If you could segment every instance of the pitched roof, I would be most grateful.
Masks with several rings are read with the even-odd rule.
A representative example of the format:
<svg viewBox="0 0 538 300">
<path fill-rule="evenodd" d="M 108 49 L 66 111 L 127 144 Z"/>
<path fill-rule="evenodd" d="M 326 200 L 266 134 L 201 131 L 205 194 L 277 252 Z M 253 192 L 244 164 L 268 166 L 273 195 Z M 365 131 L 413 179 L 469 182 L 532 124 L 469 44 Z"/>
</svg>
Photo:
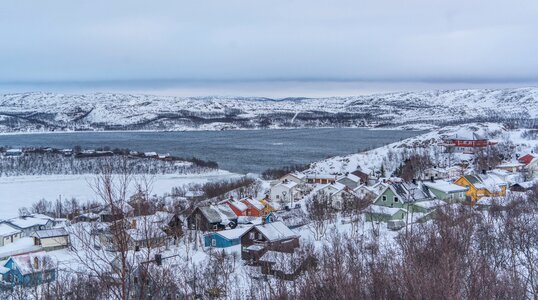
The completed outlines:
<svg viewBox="0 0 538 300">
<path fill-rule="evenodd" d="M 265 208 L 264 204 L 257 200 L 250 198 L 246 198 L 240 201 L 245 202 L 246 202 L 251 205 L 255 207 L 258 210 L 263 210 Z"/>
<path fill-rule="evenodd" d="M 247 205 L 239 201 L 238 201 L 231 199 L 229 200 L 227 200 L 227 202 L 228 204 L 233 206 L 239 210 L 243 212 L 244 211 L 248 209 Z"/>
<path fill-rule="evenodd" d="M 220 231 L 212 233 L 210 234 L 215 234 L 219 235 L 228 240 L 236 239 L 240 238 L 243 234 L 252 228 L 252 226 L 248 226 L 244 227 L 238 228 L 233 229 Z"/>
<path fill-rule="evenodd" d="M 261 234 L 265 236 L 266 239 L 272 242 L 291 238 L 298 237 L 298 235 L 281 222 L 277 220 L 277 222 L 268 223 L 261 225 L 256 225 L 255 227 Z"/>
<path fill-rule="evenodd" d="M 21 232 L 21 231 L 13 227 L 8 224 L 4 223 L 0 223 L 0 236 L 10 236 Z"/>
<path fill-rule="evenodd" d="M 13 218 L 5 221 L 3 222 L 11 224 L 18 228 L 24 229 L 36 226 L 45 225 L 52 220 L 48 218 L 37 217 L 31 216 L 19 216 L 21 217 Z"/>
<path fill-rule="evenodd" d="M 437 180 L 434 182 L 424 182 L 424 186 L 425 185 L 430 188 L 435 189 L 447 194 L 460 192 L 464 192 L 468 189 L 465 187 L 460 186 L 447 181 Z"/>
<path fill-rule="evenodd" d="M 198 208 L 210 223 L 223 223 L 223 222 L 227 224 L 229 220 L 237 219 L 237 216 L 229 206 L 225 204 L 219 204 L 221 205 L 199 206 Z"/>
<path fill-rule="evenodd" d="M 466 175 L 463 177 L 472 184 L 475 188 L 480 189 L 485 189 L 491 192 L 497 192 L 500 186 L 505 186 L 508 184 L 497 176 L 492 174 L 475 174 L 473 175 Z"/>
<path fill-rule="evenodd" d="M 392 216 L 399 212 L 399 211 L 403 211 L 406 212 L 406 210 L 402 208 L 390 207 L 383 206 L 379 205 L 374 205 L 374 204 L 369 206 L 369 207 L 365 209 L 365 212 L 369 212 L 369 213 L 385 215 Z"/>
<path fill-rule="evenodd" d="M 66 230 L 65 228 L 54 228 L 52 229 L 38 230 L 33 233 L 31 237 L 45 238 L 49 238 L 63 236 L 68 236 L 69 234 Z"/>
<path fill-rule="evenodd" d="M 402 202 L 406 202 L 408 201 L 413 202 L 425 200 L 429 199 L 433 197 L 427 186 L 421 183 L 416 184 L 412 183 L 392 183 L 387 187 L 392 189 L 401 199 Z"/>
<path fill-rule="evenodd" d="M 10 257 L 16 265 L 18 270 L 24 275 L 51 270 L 55 269 L 55 264 L 51 257 L 47 255 L 45 251 L 40 251 L 38 252 L 23 254 Z M 36 260 L 38 262 L 37 267 L 33 264 Z"/>
</svg>

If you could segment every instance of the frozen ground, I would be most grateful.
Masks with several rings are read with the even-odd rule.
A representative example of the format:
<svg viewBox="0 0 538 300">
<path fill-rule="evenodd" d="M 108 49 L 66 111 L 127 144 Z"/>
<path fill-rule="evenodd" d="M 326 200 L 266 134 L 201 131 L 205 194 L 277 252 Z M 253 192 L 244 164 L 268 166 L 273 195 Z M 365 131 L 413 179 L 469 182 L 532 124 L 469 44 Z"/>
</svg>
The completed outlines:
<svg viewBox="0 0 538 300">
<path fill-rule="evenodd" d="M 33 203 L 43 198 L 50 201 L 74 197 L 82 201 L 89 200 L 95 200 L 95 194 L 92 189 L 92 185 L 95 179 L 95 175 L 52 175 L 50 176 L 27 176 L 5 177 L 0 177 L 0 219 L 5 219 L 17 216 L 19 208 L 29 206 Z M 240 175 L 220 170 L 208 173 L 187 175 L 157 175 L 153 177 L 152 194 L 160 195 L 171 191 L 172 187 L 180 186 L 191 183 L 202 183 L 240 177 Z"/>
</svg>

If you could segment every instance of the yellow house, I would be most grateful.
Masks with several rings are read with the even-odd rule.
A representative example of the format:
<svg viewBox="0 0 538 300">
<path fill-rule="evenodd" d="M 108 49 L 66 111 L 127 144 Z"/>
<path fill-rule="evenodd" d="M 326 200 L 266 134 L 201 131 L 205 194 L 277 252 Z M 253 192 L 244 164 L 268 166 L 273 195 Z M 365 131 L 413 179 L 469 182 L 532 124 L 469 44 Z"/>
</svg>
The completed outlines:
<svg viewBox="0 0 538 300">
<path fill-rule="evenodd" d="M 486 197 L 505 196 L 508 184 L 500 178 L 492 174 L 477 174 L 475 175 L 466 175 L 462 176 L 454 182 L 457 186 L 458 185 L 469 188 L 467 189 L 466 196 L 470 197 L 473 203 L 482 197 Z"/>
<path fill-rule="evenodd" d="M 265 199 L 260 200 L 260 202 L 264 205 L 263 214 L 266 215 L 276 210 L 269 204 L 269 202 Z"/>
</svg>

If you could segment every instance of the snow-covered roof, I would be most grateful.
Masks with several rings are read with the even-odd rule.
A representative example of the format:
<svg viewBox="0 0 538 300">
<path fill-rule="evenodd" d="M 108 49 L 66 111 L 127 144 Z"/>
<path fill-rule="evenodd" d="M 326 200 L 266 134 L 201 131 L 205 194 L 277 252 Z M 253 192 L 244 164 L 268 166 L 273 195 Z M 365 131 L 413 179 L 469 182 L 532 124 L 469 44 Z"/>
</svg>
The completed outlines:
<svg viewBox="0 0 538 300">
<path fill-rule="evenodd" d="M 427 209 L 431 209 L 446 205 L 447 203 L 441 200 L 435 199 L 433 200 L 421 201 L 413 203 L 416 207 L 417 206 Z"/>
<path fill-rule="evenodd" d="M 302 173 L 298 172 L 292 172 L 294 173 L 290 173 L 285 175 L 280 179 L 287 177 L 285 176 L 291 176 L 295 177 L 300 180 L 302 180 L 306 178 L 306 175 Z"/>
<path fill-rule="evenodd" d="M 33 233 L 31 237 L 44 238 L 49 238 L 63 236 L 68 236 L 69 234 L 66 230 L 65 228 L 54 228 L 52 229 L 38 230 Z"/>
<path fill-rule="evenodd" d="M 0 223 L 0 235 L 1 237 L 10 236 L 21 232 L 21 231 L 5 223 Z"/>
<path fill-rule="evenodd" d="M 326 174 L 320 174 L 308 173 L 310 174 L 306 174 L 306 178 L 309 179 L 330 179 L 334 180 L 336 179 L 336 175 Z"/>
<path fill-rule="evenodd" d="M 357 176 L 353 174 L 350 173 L 337 179 L 337 181 L 339 181 L 347 178 L 348 179 L 354 182 L 359 183 L 360 183 L 360 177 Z"/>
<path fill-rule="evenodd" d="M 529 189 L 535 186 L 536 185 L 538 185 L 538 179 L 534 179 L 534 180 L 524 182 L 520 182 L 513 184 L 516 185 L 517 185 L 525 189 Z"/>
<path fill-rule="evenodd" d="M 19 254 L 28 252 L 41 250 L 41 247 L 34 245 L 34 240 L 30 237 L 24 237 L 19 239 L 18 239 L 12 243 L 7 244 L 0 248 L 0 258 L 7 258 L 11 256 Z"/>
<path fill-rule="evenodd" d="M 494 204 L 501 206 L 505 206 L 509 204 L 511 201 L 509 197 L 484 197 L 476 201 L 476 205 L 490 206 Z"/>
<path fill-rule="evenodd" d="M 23 254 L 10 257 L 16 265 L 21 274 L 24 275 L 51 270 L 55 269 L 55 264 L 50 256 L 47 255 L 45 251 L 40 251 L 38 252 Z M 37 265 L 34 263 L 37 262 Z"/>
<path fill-rule="evenodd" d="M 229 202 L 228 203 L 236 208 L 241 211 L 244 211 L 248 209 L 247 205 L 239 201 L 238 201 L 231 199 L 227 201 Z"/>
<path fill-rule="evenodd" d="M 258 231 L 264 235 L 266 239 L 272 242 L 275 241 L 292 238 L 299 236 L 281 222 L 277 220 L 277 222 L 268 223 L 261 225 L 256 225 L 255 227 Z"/>
<path fill-rule="evenodd" d="M 40 217 L 28 216 L 20 216 L 22 217 L 13 218 L 6 221 L 5 222 L 13 225 L 19 228 L 25 229 L 28 228 L 36 226 L 46 225 L 51 221 L 50 217 L 44 218 Z"/>
<path fill-rule="evenodd" d="M 392 216 L 399 212 L 401 210 L 405 212 L 406 212 L 406 210 L 402 208 L 388 207 L 377 205 L 370 205 L 369 207 L 365 209 L 365 211 L 371 213 L 376 214 L 380 214 L 385 215 Z"/>
<path fill-rule="evenodd" d="M 505 186 L 508 184 L 497 176 L 493 174 L 476 174 L 472 175 L 465 175 L 464 177 L 472 184 L 478 189 L 485 189 L 491 192 L 495 192 L 499 191 L 499 186 Z"/>
<path fill-rule="evenodd" d="M 284 181 L 286 182 L 281 182 L 276 185 L 278 185 L 286 187 L 287 189 L 291 189 L 297 186 L 298 184 L 296 182 L 292 181 Z"/>
<path fill-rule="evenodd" d="M 434 197 L 433 196 L 427 186 L 422 183 L 414 184 L 416 183 L 392 183 L 386 188 L 390 188 L 395 194 L 399 196 L 402 202 L 406 202 L 408 201 L 412 202 L 426 200 Z"/>
<path fill-rule="evenodd" d="M 252 228 L 252 226 L 247 226 L 245 227 L 237 228 L 233 229 L 214 232 L 214 234 L 217 234 L 223 237 L 228 240 L 236 239 L 240 238 L 243 234 Z"/>
<path fill-rule="evenodd" d="M 255 207 L 258 210 L 263 210 L 265 208 L 264 204 L 259 201 L 255 199 L 250 198 L 246 198 L 240 201 L 245 202 L 246 202 L 251 205 Z"/>
<path fill-rule="evenodd" d="M 506 168 L 521 167 L 525 166 L 525 164 L 518 162 L 506 162 L 501 164 L 500 164 L 496 167 L 499 168 Z"/>
<path fill-rule="evenodd" d="M 424 186 L 425 185 L 430 188 L 441 191 L 442 192 L 447 194 L 467 191 L 467 188 L 465 187 L 460 186 L 447 181 L 437 180 L 434 182 L 424 182 Z"/>
<path fill-rule="evenodd" d="M 286 226 L 291 227 L 297 227 L 302 226 L 308 224 L 310 220 L 305 212 L 300 208 L 293 208 L 289 210 L 282 210 L 273 212 L 274 215 L 278 220 L 283 222 Z"/>
<path fill-rule="evenodd" d="M 221 205 L 202 206 L 198 207 L 202 213 L 210 223 L 222 223 L 227 225 L 229 222 L 229 220 L 237 219 L 237 216 L 229 206 L 225 204 L 219 204 Z"/>
</svg>

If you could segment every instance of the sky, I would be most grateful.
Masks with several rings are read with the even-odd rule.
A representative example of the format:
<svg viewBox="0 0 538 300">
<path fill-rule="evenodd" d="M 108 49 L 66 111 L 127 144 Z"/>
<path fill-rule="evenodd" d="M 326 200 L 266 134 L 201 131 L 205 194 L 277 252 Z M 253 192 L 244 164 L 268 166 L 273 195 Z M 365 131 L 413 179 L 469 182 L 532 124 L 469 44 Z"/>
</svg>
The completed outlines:
<svg viewBox="0 0 538 300">
<path fill-rule="evenodd" d="M 283 0 L 263 1 L 241 0 L 152 1 L 122 0 L 109 1 L 37 0 L 6 0 L 0 4 L 0 92 L 45 91 L 131 91 L 161 94 L 225 94 L 290 95 L 353 94 L 383 91 L 440 88 L 507 87 L 537 85 L 538 73 L 538 1 L 420 0 L 377 0 L 373 1 L 317 0 Z"/>
</svg>

